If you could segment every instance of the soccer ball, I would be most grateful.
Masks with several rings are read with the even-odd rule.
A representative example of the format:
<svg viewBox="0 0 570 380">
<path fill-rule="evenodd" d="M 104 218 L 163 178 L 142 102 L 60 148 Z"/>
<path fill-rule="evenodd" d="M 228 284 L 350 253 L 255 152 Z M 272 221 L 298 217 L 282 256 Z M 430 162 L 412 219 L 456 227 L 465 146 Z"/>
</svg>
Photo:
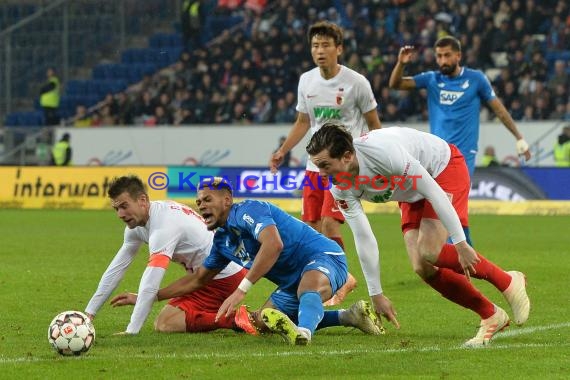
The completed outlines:
<svg viewBox="0 0 570 380">
<path fill-rule="evenodd" d="M 88 351 L 92 345 L 95 339 L 95 329 L 89 317 L 80 311 L 66 311 L 57 315 L 50 324 L 48 330 L 48 340 L 51 345 L 59 354 L 67 356 L 76 355 L 80 355 Z"/>
</svg>

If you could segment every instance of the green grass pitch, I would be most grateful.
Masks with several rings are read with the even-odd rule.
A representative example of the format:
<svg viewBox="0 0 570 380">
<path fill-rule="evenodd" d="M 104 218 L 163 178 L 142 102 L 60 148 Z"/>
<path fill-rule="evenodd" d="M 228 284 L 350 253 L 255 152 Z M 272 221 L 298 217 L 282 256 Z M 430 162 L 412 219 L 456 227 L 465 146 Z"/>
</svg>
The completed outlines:
<svg viewBox="0 0 570 380">
<path fill-rule="evenodd" d="M 568 274 L 570 270 L 569 217 L 537 217 L 473 216 L 471 223 L 475 246 L 480 252 L 506 269 L 517 269 L 526 273 L 532 308 L 529 321 L 524 327 L 511 326 L 495 339 L 489 348 L 471 350 L 461 349 L 462 342 L 474 335 L 478 325 L 477 316 L 446 301 L 421 281 L 412 271 L 403 246 L 397 215 L 374 215 L 370 217 L 382 254 L 383 287 L 396 306 L 402 327 L 399 331 L 388 325 L 386 335 L 377 337 L 367 336 L 354 329 L 334 328 L 317 332 L 311 345 L 304 347 L 288 347 L 277 336 L 253 337 L 227 330 L 201 334 L 160 334 L 152 332 L 152 321 L 162 306 L 156 304 L 140 335 L 134 336 L 112 336 L 126 327 L 132 309 L 104 307 L 95 320 L 97 339 L 90 351 L 82 357 L 60 357 L 47 343 L 47 326 L 56 313 L 70 309 L 83 310 L 106 267 L 121 244 L 124 225 L 110 211 L 18 211 L 0 210 L 0 286 L 0 378 L 11 379 L 95 379 L 118 378 L 181 379 L 242 379 L 265 378 L 278 379 L 317 378 L 336 379 L 408 378 L 555 379 L 570 378 L 570 303 Z M 355 253 L 350 232 L 346 227 L 344 233 L 350 270 L 359 281 L 359 287 L 347 298 L 346 306 L 359 299 L 367 299 L 366 287 Z M 144 246 L 116 292 L 136 291 L 148 256 L 148 252 Z M 259 307 L 274 287 L 264 280 L 256 285 L 246 297 L 246 304 Z M 511 312 L 501 295 L 486 283 L 473 279 L 478 287 L 495 302 Z M 163 285 L 184 274 L 172 264 Z"/>
</svg>

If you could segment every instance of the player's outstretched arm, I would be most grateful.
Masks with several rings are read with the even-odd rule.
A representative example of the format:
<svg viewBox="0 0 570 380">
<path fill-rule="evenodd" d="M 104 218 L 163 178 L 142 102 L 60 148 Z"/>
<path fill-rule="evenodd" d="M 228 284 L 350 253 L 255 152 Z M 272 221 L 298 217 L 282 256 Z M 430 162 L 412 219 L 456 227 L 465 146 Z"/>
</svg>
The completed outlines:
<svg viewBox="0 0 570 380">
<path fill-rule="evenodd" d="M 275 174 L 282 163 L 285 155 L 287 153 L 292 149 L 301 141 L 308 131 L 310 127 L 310 120 L 308 114 L 299 112 L 296 120 L 285 141 L 282 146 L 277 149 L 271 156 L 269 162 L 270 171 Z"/>
<path fill-rule="evenodd" d="M 414 47 L 406 45 L 402 47 L 399 52 L 398 60 L 390 76 L 389 83 L 389 87 L 393 89 L 406 90 L 413 90 L 416 86 L 414 79 L 411 77 L 403 77 L 404 69 L 405 67 L 411 60 L 412 55 L 414 51 Z"/>
<path fill-rule="evenodd" d="M 136 241 L 132 241 L 130 238 L 130 230 L 125 232 L 125 241 L 104 273 L 99 283 L 98 287 L 85 309 L 86 314 L 93 320 L 98 311 L 116 288 L 123 277 L 126 271 L 134 259 L 142 242 Z"/>
<path fill-rule="evenodd" d="M 201 288 L 213 279 L 222 269 L 218 269 L 214 270 L 201 266 L 195 273 L 187 275 L 177 280 L 166 287 L 159 290 L 157 294 L 157 300 L 159 301 L 185 295 Z"/>
<path fill-rule="evenodd" d="M 381 123 L 376 109 L 374 109 L 370 111 L 363 114 L 363 116 L 365 119 L 367 123 L 368 128 L 370 131 L 378 129 L 381 129 Z"/>
<path fill-rule="evenodd" d="M 511 132 L 517 141 L 516 146 L 517 154 L 520 156 L 524 156 L 525 160 L 530 160 L 531 154 L 528 143 L 524 139 L 522 135 L 518 129 L 515 123 L 510 114 L 504 106 L 502 102 L 497 98 L 492 98 L 488 103 L 497 117 L 501 120 L 502 124 Z"/>
<path fill-rule="evenodd" d="M 261 243 L 259 250 L 248 273 L 237 288 L 223 303 L 219 309 L 216 318 L 216 322 L 221 316 L 229 317 L 237 306 L 242 302 L 247 292 L 251 287 L 255 283 L 271 270 L 278 259 L 283 249 L 283 243 L 279 233 L 275 225 L 269 225 L 260 232 L 257 240 Z"/>
</svg>

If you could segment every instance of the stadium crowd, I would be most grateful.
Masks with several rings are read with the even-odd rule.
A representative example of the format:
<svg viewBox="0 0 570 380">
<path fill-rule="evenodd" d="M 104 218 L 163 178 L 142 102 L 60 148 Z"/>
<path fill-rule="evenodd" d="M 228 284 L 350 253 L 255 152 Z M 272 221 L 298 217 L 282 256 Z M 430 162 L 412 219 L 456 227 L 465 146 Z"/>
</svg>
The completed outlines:
<svg viewBox="0 0 570 380">
<path fill-rule="evenodd" d="M 152 76 L 148 75 L 126 93 L 108 96 L 103 107 L 93 114 L 87 114 L 83 108 L 78 110 L 75 126 L 124 125 L 156 125 L 282 123 L 292 123 L 295 117 L 296 88 L 300 74 L 313 66 L 306 40 L 307 27 L 319 19 L 326 19 L 343 26 L 345 35 L 342 63 L 368 77 L 377 98 L 381 120 L 387 122 L 427 120 L 427 103 L 424 92 L 410 92 L 390 90 L 388 84 L 390 73 L 396 62 L 399 48 L 404 45 L 415 45 L 417 53 L 405 72 L 410 75 L 427 70 L 437 70 L 433 47 L 435 40 L 445 35 L 452 35 L 460 39 L 463 47 L 463 65 L 486 72 L 497 94 L 516 121 L 552 119 L 570 120 L 570 8 L 567 0 L 514 0 L 509 2 L 494 0 L 430 0 L 422 1 L 400 0 L 279 0 L 267 2 L 265 12 L 257 13 L 245 8 L 235 9 L 245 20 L 237 29 L 224 31 L 220 36 L 203 47 L 190 46 L 175 65 Z M 483 120 L 489 120 L 493 114 L 484 110 Z"/>
</svg>

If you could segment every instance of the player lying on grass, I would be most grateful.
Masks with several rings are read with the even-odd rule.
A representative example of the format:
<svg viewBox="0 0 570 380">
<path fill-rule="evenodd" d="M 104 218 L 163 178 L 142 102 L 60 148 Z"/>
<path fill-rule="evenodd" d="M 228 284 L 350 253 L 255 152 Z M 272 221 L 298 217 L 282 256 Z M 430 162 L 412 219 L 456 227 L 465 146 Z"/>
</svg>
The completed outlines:
<svg viewBox="0 0 570 380">
<path fill-rule="evenodd" d="M 528 318 L 530 305 L 525 286 L 525 276 L 519 271 L 506 272 L 476 252 L 467 242 L 462 226 L 468 226 L 468 198 L 470 186 L 469 173 L 463 157 L 457 148 L 436 136 L 412 129 L 396 127 L 372 131 L 354 140 L 342 125 L 329 124 L 314 133 L 306 149 L 323 176 L 332 176 L 334 185 L 331 192 L 353 232 L 356 248 L 372 300 L 377 312 L 392 317 L 393 311 L 391 303 L 385 299 L 380 282 L 379 251 L 375 237 L 361 204 L 361 199 L 373 202 L 396 201 L 400 203 L 402 226 L 406 248 L 414 270 L 425 282 L 452 302 L 474 311 L 482 318 L 477 335 L 466 342 L 466 346 L 481 346 L 487 344 L 495 334 L 509 324 L 509 317 L 505 311 L 491 302 L 472 285 L 469 276 L 485 279 L 501 291 L 510 305 L 516 324 L 523 324 Z M 454 244 L 446 243 L 449 234 Z"/>
<path fill-rule="evenodd" d="M 157 299 L 161 300 L 193 293 L 205 286 L 224 268 L 232 262 L 239 264 L 250 270 L 237 288 L 222 304 L 217 313 L 216 321 L 232 316 L 236 307 L 242 302 L 250 288 L 263 276 L 279 286 L 259 312 L 254 314 L 255 324 L 262 332 L 267 330 L 280 334 L 289 344 L 305 345 L 310 342 L 316 329 L 332 326 L 347 326 L 356 327 L 368 334 L 380 334 L 382 330 L 377 317 L 367 302 L 360 301 L 347 310 L 325 311 L 322 303 L 327 300 L 345 283 L 347 276 L 346 256 L 338 244 L 270 203 L 252 200 L 248 200 L 234 204 L 231 186 L 223 178 L 215 178 L 208 182 L 203 183 L 198 192 L 196 204 L 209 230 L 215 230 L 214 242 L 209 255 L 195 272 L 187 275 L 158 292 Z M 116 297 L 112 302 L 117 306 L 133 303 L 136 299 L 135 295 L 127 293 Z"/>
<path fill-rule="evenodd" d="M 101 278 L 98 288 L 86 307 L 86 312 L 92 319 L 118 285 L 144 242 L 149 246 L 150 258 L 140 281 L 138 297 L 125 333 L 134 334 L 139 332 L 150 312 L 165 272 L 171 261 L 181 264 L 189 274 L 198 269 L 211 249 L 213 241 L 213 233 L 207 229 L 201 217 L 189 207 L 170 201 L 150 201 L 142 181 L 137 176 L 124 176 L 113 180 L 107 193 L 118 216 L 126 225 L 123 244 Z M 239 325 L 240 318 L 236 319 L 231 312 L 217 319 L 216 314 L 223 301 L 234 291 L 247 272 L 244 268 L 235 263 L 229 263 L 219 271 L 209 284 L 194 293 L 174 298 L 162 309 L 154 324 L 155 330 L 161 332 L 200 332 L 223 328 L 238 330 L 248 329 L 248 325 Z"/>
</svg>

